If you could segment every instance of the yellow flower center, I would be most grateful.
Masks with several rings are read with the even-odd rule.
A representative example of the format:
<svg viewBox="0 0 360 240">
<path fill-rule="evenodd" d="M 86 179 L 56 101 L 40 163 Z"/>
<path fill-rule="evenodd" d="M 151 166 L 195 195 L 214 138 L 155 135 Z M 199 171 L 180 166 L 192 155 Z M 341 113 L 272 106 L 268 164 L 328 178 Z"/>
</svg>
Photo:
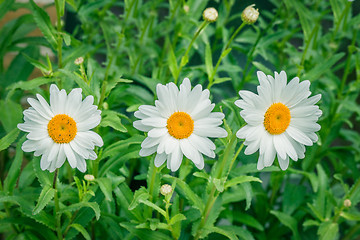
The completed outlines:
<svg viewBox="0 0 360 240">
<path fill-rule="evenodd" d="M 265 128 L 269 133 L 273 135 L 277 135 L 283 133 L 288 127 L 289 126 L 291 117 L 289 108 L 283 104 L 281 103 L 273 103 L 267 110 L 264 117 L 264 124 Z"/>
<path fill-rule="evenodd" d="M 194 127 L 194 122 L 190 115 L 184 112 L 175 112 L 168 118 L 167 123 L 167 127 L 169 134 L 175 138 L 180 139 L 187 138 L 192 134 Z"/>
<path fill-rule="evenodd" d="M 49 136 L 53 139 L 53 141 L 60 144 L 63 143 L 68 143 L 72 141 L 75 137 L 77 132 L 76 122 L 72 118 L 65 114 L 59 114 L 55 116 L 49 121 L 47 128 Z"/>
</svg>

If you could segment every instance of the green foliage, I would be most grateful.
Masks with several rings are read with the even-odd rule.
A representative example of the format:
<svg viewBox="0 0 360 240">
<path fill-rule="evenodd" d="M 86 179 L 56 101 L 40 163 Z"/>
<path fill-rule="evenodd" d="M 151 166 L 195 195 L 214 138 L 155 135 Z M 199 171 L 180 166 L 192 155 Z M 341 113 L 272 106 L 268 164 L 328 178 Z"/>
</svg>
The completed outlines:
<svg viewBox="0 0 360 240">
<path fill-rule="evenodd" d="M 239 0 L 223 1 L 129 0 L 121 1 L 105 0 L 101 1 L 57 0 L 45 6 L 32 0 L 28 3 L 4 0 L 0 4 L 0 81 L 0 235 L 7 239 L 241 239 L 298 239 L 347 240 L 359 238 L 360 234 L 360 130 L 359 126 L 360 116 L 359 98 L 360 90 L 360 18 L 358 1 L 332 0 L 328 1 L 312 0 L 297 1 L 285 0 L 256 1 L 260 16 L 255 24 L 241 26 L 241 13 L 246 3 Z M 295 77 L 312 82 L 310 88 L 313 95 L 322 94 L 319 106 L 323 113 L 319 121 L 321 129 L 317 134 L 319 140 L 312 146 L 306 146 L 305 158 L 290 162 L 289 168 L 284 172 L 278 167 L 277 158 L 272 166 L 257 171 L 258 153 L 244 155 L 243 142 L 234 135 L 245 123 L 233 101 L 239 100 L 238 90 L 256 91 L 258 70 L 270 75 L 285 69 L 289 81 Z M 180 83 L 184 77 L 189 77 L 194 87 L 197 83 L 210 90 L 210 100 L 216 104 L 215 111 L 225 113 L 224 126 L 230 136 L 222 139 L 212 139 L 216 147 L 214 159 L 204 156 L 205 168 L 199 171 L 192 162 L 184 157 L 180 169 L 173 174 L 164 165 L 158 168 L 154 164 L 154 153 L 148 157 L 138 156 L 142 143 L 147 136 L 133 127 L 134 113 L 142 105 L 155 105 L 157 84 Z M 16 126 L 24 120 L 23 110 L 28 108 L 27 98 L 40 94 L 49 102 L 49 87 L 52 82 L 69 93 L 72 88 L 82 88 L 83 97 L 94 95 L 94 103 L 102 112 L 100 125 L 93 129 L 103 138 L 104 146 L 94 149 L 98 157 L 95 161 L 86 160 L 87 168 L 85 173 L 73 170 L 67 162 L 54 174 L 40 168 L 41 157 L 22 151 L 21 147 L 27 137 Z M 206 7 L 215 7 L 220 15 L 215 23 L 203 22 L 202 13 Z M 165 197 L 159 192 L 163 184 L 171 184 L 173 192 Z M 7 20 L 7 15 L 15 11 L 30 13 Z M 49 16 L 48 6 L 55 6 L 56 16 Z M 86 180 L 84 174 L 93 174 L 94 180 Z M 85 62 L 78 64 L 73 61 L 82 56 Z M 41 35 L 33 34 L 35 28 Z"/>
</svg>

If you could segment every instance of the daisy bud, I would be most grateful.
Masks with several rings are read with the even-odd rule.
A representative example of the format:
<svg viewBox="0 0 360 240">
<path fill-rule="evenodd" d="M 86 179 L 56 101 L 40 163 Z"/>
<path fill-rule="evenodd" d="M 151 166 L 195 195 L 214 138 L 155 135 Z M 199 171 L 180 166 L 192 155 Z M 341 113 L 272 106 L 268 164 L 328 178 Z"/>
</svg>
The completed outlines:
<svg viewBox="0 0 360 240">
<path fill-rule="evenodd" d="M 343 204 L 344 204 L 345 207 L 350 207 L 351 205 L 351 201 L 349 199 L 345 199 Z"/>
<path fill-rule="evenodd" d="M 188 5 L 184 5 L 183 8 L 186 13 L 188 13 L 190 9 Z"/>
<path fill-rule="evenodd" d="M 259 14 L 258 9 L 252 7 L 256 5 L 254 4 L 251 5 L 245 8 L 241 15 L 242 21 L 246 23 L 247 24 L 251 24 L 255 23 L 259 16 Z"/>
<path fill-rule="evenodd" d="M 79 65 L 83 63 L 84 62 L 84 58 L 82 57 L 77 58 L 74 62 L 76 65 Z"/>
<path fill-rule="evenodd" d="M 169 184 L 166 184 L 162 185 L 160 189 L 160 193 L 165 196 L 169 195 L 171 194 L 173 190 L 171 186 Z"/>
<path fill-rule="evenodd" d="M 107 102 L 105 102 L 103 103 L 103 107 L 106 111 L 109 107 L 109 106 Z"/>
<path fill-rule="evenodd" d="M 218 17 L 218 13 L 216 9 L 211 7 L 212 8 L 208 8 L 204 10 L 203 15 L 204 20 L 208 21 L 209 22 L 214 22 L 216 21 Z"/>
<path fill-rule="evenodd" d="M 94 181 L 95 179 L 95 177 L 94 176 L 90 174 L 86 174 L 84 177 L 85 180 L 91 182 L 89 181 Z"/>
</svg>

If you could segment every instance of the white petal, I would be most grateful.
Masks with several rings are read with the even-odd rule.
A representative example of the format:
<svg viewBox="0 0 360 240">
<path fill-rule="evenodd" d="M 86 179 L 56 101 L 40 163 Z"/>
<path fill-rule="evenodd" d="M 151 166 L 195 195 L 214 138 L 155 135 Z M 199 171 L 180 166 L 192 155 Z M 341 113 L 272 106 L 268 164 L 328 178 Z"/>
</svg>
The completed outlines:
<svg viewBox="0 0 360 240">
<path fill-rule="evenodd" d="M 51 110 L 49 105 L 45 99 L 39 94 L 36 94 L 37 97 L 41 105 L 46 112 L 49 116 L 54 117 L 54 113 Z"/>
<path fill-rule="evenodd" d="M 67 99 L 65 105 L 65 114 L 69 115 L 70 116 L 74 116 L 78 110 L 81 106 L 82 100 L 82 89 L 80 88 L 74 88 L 76 89 L 72 89 L 72 90 L 67 97 Z"/>
<path fill-rule="evenodd" d="M 39 141 L 30 140 L 26 140 L 23 144 L 21 148 L 24 152 L 30 152 L 35 151 L 37 146 L 39 143 Z"/>
<path fill-rule="evenodd" d="M 167 154 L 163 153 L 161 154 L 156 154 L 155 160 L 154 161 L 155 167 L 159 167 L 165 162 L 167 158 Z"/>
<path fill-rule="evenodd" d="M 40 103 L 40 102 L 32 98 L 28 98 L 27 100 L 30 105 L 43 117 L 48 120 L 52 120 L 50 119 L 54 116 L 50 114 L 49 113 L 49 112 L 45 110 L 41 104 Z"/>
<path fill-rule="evenodd" d="M 170 157 L 170 163 L 171 171 L 173 171 L 173 172 L 178 170 L 181 164 L 183 156 L 182 152 L 180 150 L 180 146 L 178 145 L 172 153 Z"/>
<path fill-rule="evenodd" d="M 299 130 L 298 129 L 291 126 L 289 126 L 286 130 L 287 133 L 295 140 L 300 143 L 308 146 L 312 146 L 313 144 L 313 143 L 309 137 L 304 133 Z"/>
<path fill-rule="evenodd" d="M 166 127 L 167 123 L 167 120 L 165 118 L 157 117 L 150 117 L 152 118 L 148 118 L 141 120 L 141 123 L 144 125 L 154 127 Z"/>
<path fill-rule="evenodd" d="M 77 163 L 75 155 L 69 144 L 63 144 L 65 154 L 71 167 L 74 168 L 78 167 L 77 166 Z"/>
<path fill-rule="evenodd" d="M 153 146 L 155 147 L 147 148 L 142 148 L 139 153 L 139 155 L 143 157 L 148 156 L 156 152 L 157 148 L 157 146 Z"/>
<path fill-rule="evenodd" d="M 222 128 L 219 127 L 207 128 L 198 127 L 197 129 L 194 129 L 194 134 L 205 137 L 218 138 L 222 138 L 227 137 L 228 134 L 226 130 Z"/>
<path fill-rule="evenodd" d="M 277 154 L 279 164 L 281 169 L 284 170 L 286 170 L 288 168 L 289 164 L 289 158 L 287 155 L 284 159 L 282 158 L 278 155 Z"/>
<path fill-rule="evenodd" d="M 153 127 L 147 126 L 141 123 L 143 122 L 141 120 L 137 120 L 133 122 L 134 129 L 135 127 L 138 130 L 146 132 L 151 131 L 149 130 L 153 129 Z"/>
<path fill-rule="evenodd" d="M 153 138 L 157 138 L 162 136 L 166 134 L 167 132 L 168 134 L 168 132 L 167 128 L 155 128 L 151 129 L 148 133 L 148 136 Z"/>
</svg>

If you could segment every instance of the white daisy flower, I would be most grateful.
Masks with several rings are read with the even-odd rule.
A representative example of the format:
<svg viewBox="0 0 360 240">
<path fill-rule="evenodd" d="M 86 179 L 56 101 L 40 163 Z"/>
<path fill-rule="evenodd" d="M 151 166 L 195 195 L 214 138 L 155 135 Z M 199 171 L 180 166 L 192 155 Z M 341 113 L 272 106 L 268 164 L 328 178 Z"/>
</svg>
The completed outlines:
<svg viewBox="0 0 360 240">
<path fill-rule="evenodd" d="M 292 160 L 296 161 L 305 157 L 305 146 L 310 146 L 318 140 L 318 136 L 314 133 L 320 130 L 320 125 L 316 123 L 322 114 L 322 112 L 316 104 L 321 98 L 321 94 L 316 95 L 309 98 L 311 94 L 309 90 L 310 82 L 306 80 L 299 83 L 299 78 L 295 76 L 287 85 L 287 76 L 283 70 L 279 74 L 275 71 L 275 80 L 271 75 L 266 76 L 263 72 L 259 71 L 257 73 L 260 84 L 257 88 L 258 95 L 246 90 L 238 91 L 242 100 L 238 100 L 234 103 L 242 109 L 240 114 L 244 119 L 247 124 L 237 132 L 237 137 L 241 139 L 245 139 L 244 143 L 247 147 L 244 154 L 251 155 L 259 149 L 259 157 L 257 165 L 257 169 L 259 170 L 272 165 L 276 155 L 282 170 L 287 170 L 289 163 L 289 156 Z"/>
<path fill-rule="evenodd" d="M 159 168 L 167 159 L 167 167 L 173 171 L 178 170 L 182 161 L 184 155 L 193 162 L 199 169 L 203 169 L 204 165 L 203 154 L 211 158 L 215 158 L 215 144 L 208 138 L 222 138 L 227 136 L 227 132 L 222 128 L 220 128 L 224 114 L 219 112 L 211 112 L 216 104 L 211 104 L 209 97 L 210 93 L 209 90 L 203 90 L 200 84 L 196 86 L 191 90 L 191 84 L 189 79 L 185 78 L 180 86 L 180 91 L 174 83 L 170 83 L 166 85 L 158 84 L 156 89 L 159 100 L 155 100 L 155 106 L 145 105 L 140 106 L 134 115 L 141 120 L 137 120 L 133 124 L 135 128 L 148 133 L 148 137 L 142 142 L 139 156 L 148 156 L 156 152 L 155 162 L 155 166 Z"/>
<path fill-rule="evenodd" d="M 101 111 L 97 110 L 97 106 L 93 104 L 94 100 L 93 96 L 88 96 L 82 102 L 82 88 L 73 89 L 68 96 L 63 88 L 60 92 L 56 85 L 52 84 L 50 87 L 50 106 L 47 102 L 40 94 L 36 95 L 38 100 L 31 98 L 26 99 L 32 107 L 24 111 L 24 123 L 18 124 L 18 128 L 23 131 L 28 132 L 27 139 L 22 146 L 23 152 L 30 152 L 34 151 L 35 156 L 42 156 L 40 164 L 42 170 L 48 170 L 52 172 L 57 168 L 61 167 L 67 158 L 69 163 L 72 168 L 77 168 L 82 172 L 86 172 L 86 164 L 85 159 L 95 160 L 98 157 L 94 151 L 94 146 L 103 146 L 103 139 L 96 133 L 89 130 L 99 125 L 101 118 Z"/>
</svg>

